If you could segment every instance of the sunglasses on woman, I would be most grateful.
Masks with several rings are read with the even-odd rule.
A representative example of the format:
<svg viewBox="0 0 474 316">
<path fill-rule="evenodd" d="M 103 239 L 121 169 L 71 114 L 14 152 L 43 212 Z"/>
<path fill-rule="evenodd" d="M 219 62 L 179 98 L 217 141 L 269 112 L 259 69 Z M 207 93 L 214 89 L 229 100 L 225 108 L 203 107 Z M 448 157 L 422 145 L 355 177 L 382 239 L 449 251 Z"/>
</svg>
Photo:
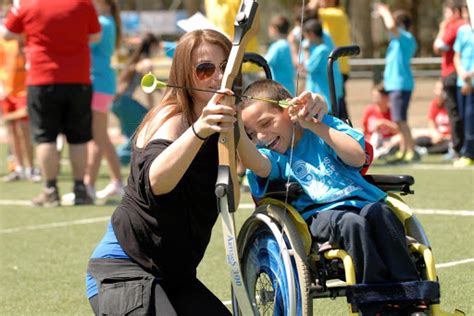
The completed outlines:
<svg viewBox="0 0 474 316">
<path fill-rule="evenodd" d="M 227 62 L 218 63 L 204 62 L 200 63 L 195 66 L 195 71 L 196 75 L 199 80 L 205 80 L 211 78 L 214 74 L 217 69 L 223 74 L 225 70 Z"/>
</svg>

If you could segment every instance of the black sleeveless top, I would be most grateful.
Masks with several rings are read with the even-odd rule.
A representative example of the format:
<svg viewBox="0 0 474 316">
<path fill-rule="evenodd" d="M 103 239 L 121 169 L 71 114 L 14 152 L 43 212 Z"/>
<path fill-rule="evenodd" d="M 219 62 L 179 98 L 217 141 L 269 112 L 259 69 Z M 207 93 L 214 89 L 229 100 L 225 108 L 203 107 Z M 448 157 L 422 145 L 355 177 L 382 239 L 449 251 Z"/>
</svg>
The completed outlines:
<svg viewBox="0 0 474 316">
<path fill-rule="evenodd" d="M 150 167 L 154 159 L 166 149 L 172 142 L 165 140 L 153 140 L 143 148 L 133 148 L 131 163 L 131 171 L 123 198 L 112 216 L 113 229 L 120 244 L 129 257 L 138 264 L 146 271 L 162 279 L 163 285 L 174 287 L 182 284 L 189 278 L 195 277 L 197 267 L 203 256 L 210 239 L 212 228 L 216 221 L 218 214 L 217 204 L 214 191 L 217 174 L 218 157 L 217 148 L 218 134 L 214 134 L 204 143 L 182 178 L 174 189 L 169 193 L 157 196 L 153 194 L 148 176 Z"/>
</svg>

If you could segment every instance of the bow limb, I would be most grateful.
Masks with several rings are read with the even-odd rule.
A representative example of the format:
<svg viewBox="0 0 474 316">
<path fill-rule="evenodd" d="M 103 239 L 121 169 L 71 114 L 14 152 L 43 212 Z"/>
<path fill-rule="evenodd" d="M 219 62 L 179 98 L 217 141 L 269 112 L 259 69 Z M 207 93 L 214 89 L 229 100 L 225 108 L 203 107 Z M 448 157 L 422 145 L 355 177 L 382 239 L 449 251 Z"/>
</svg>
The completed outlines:
<svg viewBox="0 0 474 316">
<path fill-rule="evenodd" d="M 252 305 L 245 286 L 240 267 L 240 263 L 235 234 L 235 224 L 233 214 L 238 207 L 240 196 L 240 187 L 237 176 L 236 167 L 236 131 L 238 124 L 236 123 L 235 128 L 225 133 L 219 135 L 218 147 L 219 159 L 218 176 L 215 190 L 218 201 L 219 210 L 221 214 L 227 263 L 231 274 L 232 287 L 234 296 L 238 303 L 238 306 L 242 315 L 255 315 L 256 313 Z M 246 46 L 251 37 L 257 33 L 258 13 L 258 4 L 256 0 L 243 0 L 238 13 L 237 13 L 234 25 L 235 29 L 232 47 L 223 76 L 221 88 L 232 89 L 233 84 L 235 79 L 239 73 Z M 222 101 L 223 104 L 230 105 L 235 105 L 235 98 L 227 95 Z"/>
</svg>

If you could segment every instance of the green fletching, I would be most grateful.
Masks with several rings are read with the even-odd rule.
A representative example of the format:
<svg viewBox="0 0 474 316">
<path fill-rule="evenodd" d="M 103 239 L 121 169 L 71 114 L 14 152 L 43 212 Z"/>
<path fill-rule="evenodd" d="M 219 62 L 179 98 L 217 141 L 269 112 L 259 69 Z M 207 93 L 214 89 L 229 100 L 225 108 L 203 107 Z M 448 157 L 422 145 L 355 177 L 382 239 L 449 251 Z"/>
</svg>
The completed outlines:
<svg viewBox="0 0 474 316">
<path fill-rule="evenodd" d="M 287 100 L 282 100 L 278 101 L 278 104 L 280 107 L 287 108 L 291 105 L 290 104 Z"/>
</svg>

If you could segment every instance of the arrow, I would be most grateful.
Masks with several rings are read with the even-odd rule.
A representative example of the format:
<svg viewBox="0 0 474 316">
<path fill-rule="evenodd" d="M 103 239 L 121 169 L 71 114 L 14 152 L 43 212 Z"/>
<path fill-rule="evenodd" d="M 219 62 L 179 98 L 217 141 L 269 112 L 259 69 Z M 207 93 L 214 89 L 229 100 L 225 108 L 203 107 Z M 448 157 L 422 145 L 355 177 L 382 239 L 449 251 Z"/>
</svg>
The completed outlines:
<svg viewBox="0 0 474 316">
<path fill-rule="evenodd" d="M 183 86 L 171 85 L 157 79 L 152 73 L 147 73 L 149 74 L 144 75 L 141 81 L 141 86 L 143 91 L 148 94 L 153 92 L 158 89 L 162 89 L 168 87 L 174 88 L 191 90 L 203 92 L 207 92 L 227 95 L 226 93 L 211 89 L 207 89 L 195 88 Z M 251 96 L 241 95 L 233 95 L 237 97 L 255 100 L 267 102 L 271 103 L 276 104 L 283 108 L 288 108 L 291 104 L 286 100 L 282 100 L 278 101 L 264 98 Z"/>
</svg>

